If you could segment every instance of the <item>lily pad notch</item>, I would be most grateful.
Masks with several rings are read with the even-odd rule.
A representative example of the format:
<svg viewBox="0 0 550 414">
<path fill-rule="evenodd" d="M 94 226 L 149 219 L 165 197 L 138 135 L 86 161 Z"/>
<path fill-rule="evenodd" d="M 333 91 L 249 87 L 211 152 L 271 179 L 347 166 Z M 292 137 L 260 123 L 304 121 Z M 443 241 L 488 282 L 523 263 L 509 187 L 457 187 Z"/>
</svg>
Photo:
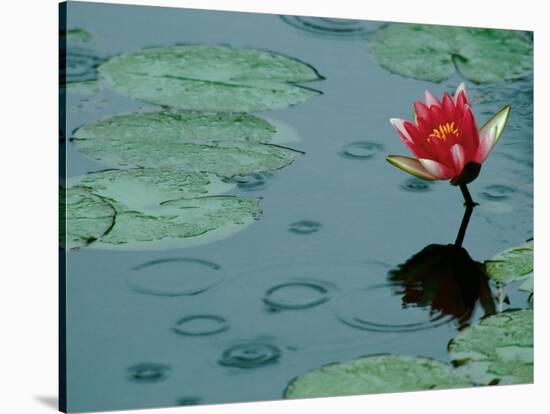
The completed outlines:
<svg viewBox="0 0 550 414">
<path fill-rule="evenodd" d="M 489 83 L 522 78 L 530 74 L 533 68 L 533 48 L 532 41 L 521 33 L 510 30 L 473 28 L 416 24 L 393 23 L 379 31 L 369 39 L 369 50 L 380 65 L 393 73 L 412 78 L 436 82 L 444 81 L 457 72 L 466 79 L 474 83 Z"/>
<path fill-rule="evenodd" d="M 181 44 L 176 46 L 145 49 L 115 57 L 99 67 L 100 80 L 106 85 L 117 92 L 150 103 L 179 109 L 220 112 L 257 112 L 283 108 L 301 103 L 323 92 L 307 87 L 302 84 L 325 79 L 310 65 L 278 53 L 256 49 L 239 48 L 228 46 L 213 46 L 197 44 Z"/>
</svg>

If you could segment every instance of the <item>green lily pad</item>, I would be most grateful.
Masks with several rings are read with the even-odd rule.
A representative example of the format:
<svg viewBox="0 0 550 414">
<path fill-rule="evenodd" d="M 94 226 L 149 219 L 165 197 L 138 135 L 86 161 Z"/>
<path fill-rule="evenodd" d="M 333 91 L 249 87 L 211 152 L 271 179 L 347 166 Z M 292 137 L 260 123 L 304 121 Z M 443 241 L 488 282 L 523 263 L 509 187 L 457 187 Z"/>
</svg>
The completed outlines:
<svg viewBox="0 0 550 414">
<path fill-rule="evenodd" d="M 166 169 L 132 169 L 130 170 L 105 170 L 70 179 L 68 184 L 89 188 L 91 192 L 107 200 L 116 207 L 120 205 L 127 206 L 133 210 L 146 211 L 155 211 L 161 203 L 171 200 L 183 198 L 191 198 L 224 193 L 233 188 L 234 184 L 226 183 L 213 174 Z"/>
<path fill-rule="evenodd" d="M 164 169 L 133 169 L 131 170 L 108 170 L 88 174 L 84 176 L 71 178 L 69 182 L 73 187 L 93 196 L 92 201 L 101 207 L 106 202 L 115 213 L 113 222 L 108 230 L 88 243 L 91 248 L 134 250 L 146 249 L 151 250 L 188 247 L 206 243 L 224 238 L 236 233 L 258 219 L 261 212 L 258 200 L 238 197 L 217 195 L 232 188 L 234 184 L 225 183 L 213 174 Z"/>
<path fill-rule="evenodd" d="M 85 246 L 95 241 L 110 230 L 114 224 L 115 213 L 115 209 L 109 202 L 94 194 L 88 188 L 76 186 L 68 189 L 60 188 L 59 197 L 59 239 L 60 247 L 67 249 L 71 249 Z"/>
<path fill-rule="evenodd" d="M 265 120 L 247 114 L 215 113 L 208 114 L 193 112 L 178 113 L 168 112 L 150 112 L 129 114 L 105 119 L 78 129 L 74 135 L 74 140 L 81 152 L 110 166 L 122 168 L 134 167 L 157 168 L 168 168 L 192 171 L 208 172 L 229 177 L 279 169 L 290 164 L 301 153 L 291 149 L 266 143 L 272 138 L 283 139 L 275 128 Z"/>
<path fill-rule="evenodd" d="M 508 30 L 469 28 L 429 25 L 394 23 L 376 33 L 369 41 L 370 51 L 381 65 L 393 73 L 418 79 L 439 82 L 448 78 L 457 71 L 465 78 L 475 83 L 495 82 L 504 80 L 521 78 L 533 70 L 533 49 L 532 42 L 520 33 Z"/>
<path fill-rule="evenodd" d="M 115 57 L 99 67 L 100 79 L 110 87 L 119 93 L 151 103 L 182 109 L 223 112 L 246 112 L 263 111 L 281 108 L 300 103 L 321 92 L 297 84 L 323 79 L 312 67 L 295 59 L 267 51 L 223 46 L 191 45 L 178 45 L 178 46 L 147 49 Z"/>
<path fill-rule="evenodd" d="M 516 310 L 502 313 L 488 317 L 460 332 L 449 344 L 449 352 L 457 371 L 477 384 L 516 384 L 533 382 L 533 310 Z"/>
<path fill-rule="evenodd" d="M 86 80 L 88 81 L 83 81 L 69 82 L 65 84 L 65 92 L 70 93 L 76 94 L 84 96 L 90 96 L 100 93 L 101 88 L 96 80 Z"/>
<path fill-rule="evenodd" d="M 210 196 L 196 198 L 175 200 L 162 203 L 155 212 L 145 213 L 140 211 L 124 210 L 122 206 L 118 206 L 115 226 L 95 243 L 90 247 L 102 249 L 143 250 L 152 250 L 189 247 L 216 241 L 230 236 L 242 230 L 259 218 L 261 210 L 257 199 L 247 199 L 234 196 Z"/>
<path fill-rule="evenodd" d="M 526 279 L 519 287 L 518 289 L 525 292 L 532 293 L 534 292 L 534 276 L 532 272 Z"/>
<path fill-rule="evenodd" d="M 509 283 L 509 282 L 528 278 L 533 273 L 533 240 L 519 246 L 511 248 L 499 253 L 489 260 L 484 263 L 486 271 L 489 277 L 503 284 Z"/>
<path fill-rule="evenodd" d="M 451 367 L 441 362 L 426 358 L 397 355 L 373 355 L 346 362 L 329 364 L 294 379 L 288 385 L 284 392 L 284 398 L 299 398 L 322 397 L 408 391 L 465 387 L 473 385 L 468 381 L 455 374 Z"/>
</svg>

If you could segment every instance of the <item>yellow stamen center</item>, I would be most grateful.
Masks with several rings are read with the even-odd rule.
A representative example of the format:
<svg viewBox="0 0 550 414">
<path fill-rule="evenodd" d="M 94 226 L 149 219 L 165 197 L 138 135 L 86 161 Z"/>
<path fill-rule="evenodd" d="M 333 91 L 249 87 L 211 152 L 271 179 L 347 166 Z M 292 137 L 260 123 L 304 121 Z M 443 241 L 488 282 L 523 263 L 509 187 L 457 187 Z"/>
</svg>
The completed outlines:
<svg viewBox="0 0 550 414">
<path fill-rule="evenodd" d="M 438 139 L 443 142 L 447 140 L 450 136 L 455 136 L 453 137 L 458 138 L 459 134 L 458 128 L 455 126 L 455 122 L 447 122 L 447 123 L 439 125 L 438 128 L 434 128 L 432 132 L 427 139 L 429 143 L 429 141 L 434 138 Z"/>
</svg>

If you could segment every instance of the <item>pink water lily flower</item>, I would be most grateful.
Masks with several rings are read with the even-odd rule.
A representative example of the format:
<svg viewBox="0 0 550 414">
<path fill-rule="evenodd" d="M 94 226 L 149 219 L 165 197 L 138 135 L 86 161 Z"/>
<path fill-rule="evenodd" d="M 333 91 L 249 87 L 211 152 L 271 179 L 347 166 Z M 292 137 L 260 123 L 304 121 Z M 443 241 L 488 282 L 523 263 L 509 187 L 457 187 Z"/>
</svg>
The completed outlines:
<svg viewBox="0 0 550 414">
<path fill-rule="evenodd" d="M 498 141 L 504 129 L 511 109 L 510 105 L 505 106 L 478 130 L 464 83 L 458 86 L 453 97 L 445 93 L 440 101 L 429 91 L 425 91 L 425 102 L 414 102 L 415 122 L 394 118 L 390 120 L 403 142 L 416 158 L 394 155 L 389 155 L 386 159 L 395 166 L 417 177 L 427 180 L 451 180 L 452 185 L 464 185 L 474 180 L 477 176 L 482 164 Z"/>
</svg>

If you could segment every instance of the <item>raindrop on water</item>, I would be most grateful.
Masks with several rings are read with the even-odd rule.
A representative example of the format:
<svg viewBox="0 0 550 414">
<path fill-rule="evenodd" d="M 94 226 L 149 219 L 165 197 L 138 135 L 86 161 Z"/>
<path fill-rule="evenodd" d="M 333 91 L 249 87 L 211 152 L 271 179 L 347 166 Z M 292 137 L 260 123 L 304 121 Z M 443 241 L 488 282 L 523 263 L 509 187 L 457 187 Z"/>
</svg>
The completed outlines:
<svg viewBox="0 0 550 414">
<path fill-rule="evenodd" d="M 176 401 L 176 405 L 181 406 L 188 406 L 197 405 L 201 403 L 202 402 L 202 398 L 195 396 L 187 396 L 185 397 L 180 398 Z"/>
<path fill-rule="evenodd" d="M 221 366 L 232 367 L 246 369 L 258 368 L 270 365 L 276 364 L 279 360 L 281 356 L 281 351 L 274 345 L 263 343 L 245 343 L 232 346 L 224 351 L 219 361 L 218 361 Z"/>
<path fill-rule="evenodd" d="M 330 298 L 329 293 L 329 289 L 321 284 L 313 281 L 296 281 L 280 284 L 269 288 L 265 293 L 263 300 L 264 303 L 274 309 L 298 310 L 311 308 L 327 302 Z"/>
<path fill-rule="evenodd" d="M 301 235 L 310 234 L 316 232 L 322 227 L 322 224 L 318 222 L 310 220 L 302 220 L 297 222 L 292 223 L 289 227 L 289 231 L 296 234 L 303 234 Z"/>
<path fill-rule="evenodd" d="M 244 191 L 256 191 L 262 189 L 266 186 L 267 182 L 265 175 L 258 173 L 245 176 L 236 176 L 229 180 L 229 181 L 237 184 L 238 188 Z"/>
<path fill-rule="evenodd" d="M 167 379 L 167 371 L 171 370 L 168 365 L 156 363 L 141 363 L 128 368 L 129 375 L 129 379 L 135 382 L 148 383 L 158 382 Z"/>
<path fill-rule="evenodd" d="M 418 193 L 431 191 L 432 187 L 432 184 L 426 181 L 420 179 L 414 178 L 410 178 L 405 181 L 401 186 L 401 188 L 407 191 L 414 192 L 420 192 Z"/>
<path fill-rule="evenodd" d="M 404 332 L 412 332 L 435 327 L 452 322 L 452 317 L 431 316 L 429 309 L 403 306 L 401 298 L 393 294 L 390 284 L 381 284 L 369 287 L 342 297 L 336 304 L 336 313 L 339 320 L 343 323 L 354 328 L 367 331 L 395 333 Z M 382 314 L 379 309 L 386 309 Z"/>
<path fill-rule="evenodd" d="M 494 201 L 505 200 L 509 198 L 516 191 L 511 187 L 500 184 L 489 185 L 489 186 L 485 187 L 484 191 L 480 195 L 485 199 Z"/>
<path fill-rule="evenodd" d="M 357 141 L 348 144 L 344 146 L 341 152 L 341 155 L 346 158 L 353 159 L 364 160 L 371 159 L 377 155 L 380 152 L 384 151 L 384 147 L 380 144 L 371 142 L 363 141 Z"/>
<path fill-rule="evenodd" d="M 294 27 L 311 33 L 346 38 L 352 38 L 363 37 L 375 32 L 387 24 L 383 22 L 365 21 L 348 19 L 311 17 L 305 16 L 281 16 L 281 20 Z"/>
<path fill-rule="evenodd" d="M 157 296 L 187 296 L 199 294 L 215 286 L 221 282 L 222 276 L 218 271 L 222 266 L 206 260 L 191 258 L 164 258 L 147 262 L 132 268 L 133 274 L 127 281 L 127 285 L 133 290 L 137 292 Z"/>
<path fill-rule="evenodd" d="M 224 331 L 228 329 L 229 325 L 226 319 L 220 316 L 214 315 L 192 315 L 181 319 L 178 321 L 173 329 L 173 331 L 181 335 L 190 336 L 204 336 L 216 334 Z"/>
</svg>

